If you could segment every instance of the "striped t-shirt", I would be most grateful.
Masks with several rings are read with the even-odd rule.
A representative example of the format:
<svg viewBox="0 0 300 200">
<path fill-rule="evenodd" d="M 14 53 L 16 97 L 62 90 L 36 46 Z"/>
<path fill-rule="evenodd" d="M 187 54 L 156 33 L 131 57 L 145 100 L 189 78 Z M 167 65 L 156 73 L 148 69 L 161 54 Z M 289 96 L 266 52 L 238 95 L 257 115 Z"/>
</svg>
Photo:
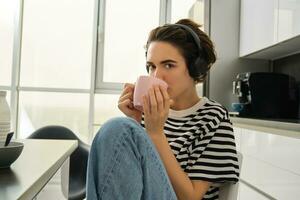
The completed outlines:
<svg viewBox="0 0 300 200">
<path fill-rule="evenodd" d="M 185 110 L 176 111 L 170 109 L 168 118 L 164 126 L 164 130 L 171 148 L 177 160 L 180 164 L 182 169 L 186 172 L 191 180 L 201 180 L 208 181 L 213 183 L 203 198 L 205 200 L 214 200 L 218 199 L 219 187 L 221 183 L 229 181 L 234 182 L 238 182 L 239 170 L 235 142 L 232 126 L 226 109 L 218 103 L 203 97 L 197 104 Z M 144 122 L 142 119 L 142 124 L 144 127 Z"/>
</svg>

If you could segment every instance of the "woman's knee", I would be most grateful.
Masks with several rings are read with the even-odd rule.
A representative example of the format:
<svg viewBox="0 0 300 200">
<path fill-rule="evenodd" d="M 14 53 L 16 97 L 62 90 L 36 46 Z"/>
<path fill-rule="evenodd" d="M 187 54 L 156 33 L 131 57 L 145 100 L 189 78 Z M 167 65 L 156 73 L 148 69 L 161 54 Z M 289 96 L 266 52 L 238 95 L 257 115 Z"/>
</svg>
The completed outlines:
<svg viewBox="0 0 300 200">
<path fill-rule="evenodd" d="M 143 132 L 144 130 L 143 129 L 137 122 L 130 118 L 126 117 L 117 117 L 111 119 L 104 123 L 100 129 L 99 130 L 94 139 L 97 143 L 104 140 L 107 142 L 110 141 L 115 141 L 119 138 L 124 136 L 124 134 L 135 134 L 135 133 L 139 134 L 139 132 Z"/>
</svg>

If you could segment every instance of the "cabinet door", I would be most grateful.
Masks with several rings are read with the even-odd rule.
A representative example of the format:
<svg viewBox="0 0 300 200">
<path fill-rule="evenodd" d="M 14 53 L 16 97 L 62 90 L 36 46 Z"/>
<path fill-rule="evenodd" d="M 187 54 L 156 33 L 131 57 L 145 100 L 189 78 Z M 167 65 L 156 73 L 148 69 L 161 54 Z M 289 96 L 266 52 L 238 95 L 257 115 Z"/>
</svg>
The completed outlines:
<svg viewBox="0 0 300 200">
<path fill-rule="evenodd" d="M 279 4 L 278 23 L 278 40 L 279 42 L 293 37 L 297 35 L 300 35 L 300 0 L 279 0 Z"/>
<path fill-rule="evenodd" d="M 299 199 L 300 193 L 299 189 L 300 187 L 300 168 L 299 164 L 300 152 L 299 145 L 300 147 L 300 139 L 289 137 L 275 134 L 247 129 L 242 128 L 241 130 L 240 147 L 243 158 L 240 177 L 244 181 L 276 199 L 289 200 Z M 243 200 L 247 198 L 240 198 Z"/>
<path fill-rule="evenodd" d="M 241 200 L 270 200 L 270 199 L 253 189 L 241 182 L 240 181 L 239 186 L 238 199 Z"/>
<path fill-rule="evenodd" d="M 276 43 L 277 39 L 277 25 L 278 15 L 277 17 L 278 9 L 278 0 L 241 0 L 240 27 L 240 56 L 244 56 L 262 49 L 272 45 Z"/>
</svg>

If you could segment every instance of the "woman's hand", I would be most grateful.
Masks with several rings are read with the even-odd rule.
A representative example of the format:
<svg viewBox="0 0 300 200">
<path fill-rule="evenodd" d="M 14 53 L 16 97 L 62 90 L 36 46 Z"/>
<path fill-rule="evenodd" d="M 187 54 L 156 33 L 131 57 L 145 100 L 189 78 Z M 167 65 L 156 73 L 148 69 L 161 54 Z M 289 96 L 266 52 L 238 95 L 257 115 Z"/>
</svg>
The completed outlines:
<svg viewBox="0 0 300 200">
<path fill-rule="evenodd" d="M 134 108 L 133 104 L 133 100 L 134 84 L 126 83 L 124 86 L 123 90 L 118 102 L 118 107 L 125 115 L 134 119 L 139 123 L 141 122 L 142 116 L 142 112 Z"/>
<path fill-rule="evenodd" d="M 166 89 L 160 86 L 156 85 L 149 90 L 147 95 L 143 96 L 143 102 L 144 116 L 145 126 L 147 133 L 153 136 L 155 134 L 163 134 L 164 132 L 164 126 L 165 122 L 167 119 L 171 102 L 171 101 L 168 94 Z"/>
</svg>

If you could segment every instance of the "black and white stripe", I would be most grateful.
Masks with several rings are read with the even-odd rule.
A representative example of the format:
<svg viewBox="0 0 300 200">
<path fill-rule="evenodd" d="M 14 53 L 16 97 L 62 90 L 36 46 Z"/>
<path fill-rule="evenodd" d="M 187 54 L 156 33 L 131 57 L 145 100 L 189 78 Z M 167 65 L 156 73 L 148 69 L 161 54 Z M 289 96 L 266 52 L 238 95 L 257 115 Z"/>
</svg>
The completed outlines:
<svg viewBox="0 0 300 200">
<path fill-rule="evenodd" d="M 170 146 L 177 160 L 180 164 L 183 170 L 187 173 L 191 180 L 202 180 L 212 182 L 214 182 L 203 198 L 205 200 L 213 200 L 218 199 L 219 191 L 218 186 L 222 183 L 227 181 L 234 182 L 238 182 L 239 170 L 236 150 L 232 124 L 228 116 L 228 113 L 226 109 L 218 103 L 203 97 L 198 103 L 191 108 L 181 111 L 174 111 L 170 110 L 169 116 L 165 124 L 164 129 Z M 142 126 L 144 126 L 144 122 L 142 119 Z"/>
</svg>

